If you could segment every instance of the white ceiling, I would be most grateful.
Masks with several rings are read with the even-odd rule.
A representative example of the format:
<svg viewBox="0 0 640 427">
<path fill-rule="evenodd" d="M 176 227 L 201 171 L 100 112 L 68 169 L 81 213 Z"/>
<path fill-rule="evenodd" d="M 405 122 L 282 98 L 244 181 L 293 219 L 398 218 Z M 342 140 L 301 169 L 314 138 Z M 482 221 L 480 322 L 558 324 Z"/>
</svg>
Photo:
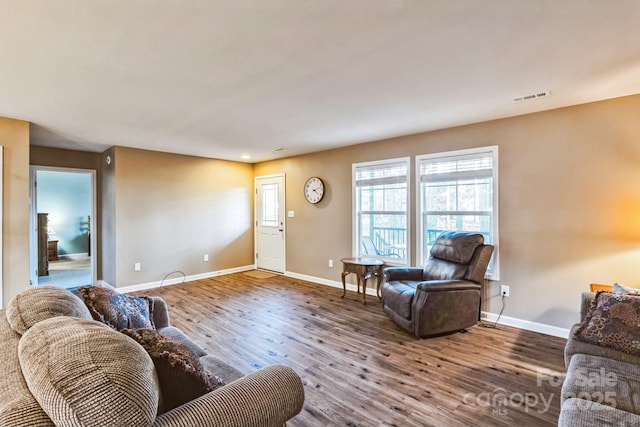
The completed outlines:
<svg viewBox="0 0 640 427">
<path fill-rule="evenodd" d="M 140 0 L 0 0 L 0 116 L 32 121 L 32 144 L 97 151 L 116 145 L 234 160 L 255 162 L 392 137 L 640 93 L 640 0 L 200 0 L 162 1 Z M 515 104 L 512 98 L 549 89 L 549 97 Z"/>
</svg>

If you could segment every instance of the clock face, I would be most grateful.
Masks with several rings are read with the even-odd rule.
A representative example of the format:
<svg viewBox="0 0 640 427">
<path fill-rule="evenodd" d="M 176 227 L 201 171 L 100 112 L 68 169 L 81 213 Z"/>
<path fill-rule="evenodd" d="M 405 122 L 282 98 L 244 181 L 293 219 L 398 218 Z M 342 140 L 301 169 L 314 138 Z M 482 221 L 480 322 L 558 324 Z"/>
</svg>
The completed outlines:
<svg viewBox="0 0 640 427">
<path fill-rule="evenodd" d="M 314 204 L 320 202 L 324 195 L 324 184 L 320 178 L 316 177 L 310 177 L 306 182 L 304 188 L 304 194 L 307 201 Z"/>
</svg>

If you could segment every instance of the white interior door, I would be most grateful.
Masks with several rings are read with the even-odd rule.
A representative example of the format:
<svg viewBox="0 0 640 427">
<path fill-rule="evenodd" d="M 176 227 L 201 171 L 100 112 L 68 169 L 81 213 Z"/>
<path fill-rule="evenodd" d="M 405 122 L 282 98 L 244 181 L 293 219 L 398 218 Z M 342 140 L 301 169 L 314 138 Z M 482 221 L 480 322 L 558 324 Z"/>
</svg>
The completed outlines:
<svg viewBox="0 0 640 427">
<path fill-rule="evenodd" d="M 285 175 L 273 175 L 262 177 L 256 177 L 255 182 L 256 193 L 255 204 L 256 210 L 255 214 L 256 222 L 256 266 L 261 269 L 284 273 L 285 268 Z"/>
</svg>

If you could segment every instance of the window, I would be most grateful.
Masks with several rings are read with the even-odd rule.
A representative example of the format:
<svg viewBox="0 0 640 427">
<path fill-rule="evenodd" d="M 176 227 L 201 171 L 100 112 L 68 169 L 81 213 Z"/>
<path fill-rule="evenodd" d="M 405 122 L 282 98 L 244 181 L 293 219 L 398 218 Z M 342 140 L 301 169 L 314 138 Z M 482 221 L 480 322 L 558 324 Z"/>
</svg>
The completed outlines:
<svg viewBox="0 0 640 427">
<path fill-rule="evenodd" d="M 353 169 L 354 219 L 354 255 L 359 256 L 375 257 L 392 263 L 407 264 L 408 256 L 408 184 L 409 158 L 354 164 Z"/>
<path fill-rule="evenodd" d="M 278 202 L 278 186 L 277 182 L 272 184 L 265 184 L 261 185 L 262 193 L 261 202 L 262 200 L 262 226 L 269 227 L 278 227 L 279 223 L 278 213 L 279 209 Z"/>
<path fill-rule="evenodd" d="M 465 150 L 420 156 L 416 158 L 419 187 L 419 226 L 419 259 L 423 264 L 427 261 L 431 247 L 438 235 L 444 231 L 463 231 L 478 232 L 484 235 L 486 243 L 493 244 L 496 248 L 487 274 L 494 280 L 498 280 L 498 261 L 497 246 L 498 216 L 497 187 L 498 151 L 497 146 Z"/>
</svg>

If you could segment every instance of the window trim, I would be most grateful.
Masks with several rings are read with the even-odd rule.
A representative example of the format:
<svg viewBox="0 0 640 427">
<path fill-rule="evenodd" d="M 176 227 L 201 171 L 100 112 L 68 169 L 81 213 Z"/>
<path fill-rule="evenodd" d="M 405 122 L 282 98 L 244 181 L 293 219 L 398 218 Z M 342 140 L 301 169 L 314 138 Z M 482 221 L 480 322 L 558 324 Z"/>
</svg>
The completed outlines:
<svg viewBox="0 0 640 427">
<path fill-rule="evenodd" d="M 411 157 L 396 158 L 354 163 L 352 165 L 352 257 L 360 256 L 360 242 L 358 236 L 358 222 L 357 189 L 356 172 L 358 168 L 363 168 L 401 163 L 405 164 L 407 169 L 406 178 L 406 220 L 406 259 L 400 262 L 391 257 L 374 256 L 366 255 L 369 257 L 379 259 L 385 262 L 385 265 L 396 265 L 403 266 L 410 265 L 412 252 L 411 215 L 412 209 L 412 197 L 410 196 L 411 188 Z"/>
<path fill-rule="evenodd" d="M 473 155 L 483 153 L 491 153 L 493 160 L 492 174 L 493 178 L 493 207 L 492 230 L 494 251 L 493 256 L 493 272 L 487 272 L 487 278 L 491 280 L 499 280 L 500 275 L 499 250 L 499 156 L 498 145 L 488 146 L 419 155 L 415 157 L 415 182 L 416 218 L 417 228 L 416 245 L 417 263 L 421 264 L 426 254 L 423 253 L 424 239 L 424 233 L 421 208 L 423 204 L 422 195 L 422 186 L 420 166 L 421 162 L 425 160 L 450 158 L 456 156 Z"/>
</svg>

